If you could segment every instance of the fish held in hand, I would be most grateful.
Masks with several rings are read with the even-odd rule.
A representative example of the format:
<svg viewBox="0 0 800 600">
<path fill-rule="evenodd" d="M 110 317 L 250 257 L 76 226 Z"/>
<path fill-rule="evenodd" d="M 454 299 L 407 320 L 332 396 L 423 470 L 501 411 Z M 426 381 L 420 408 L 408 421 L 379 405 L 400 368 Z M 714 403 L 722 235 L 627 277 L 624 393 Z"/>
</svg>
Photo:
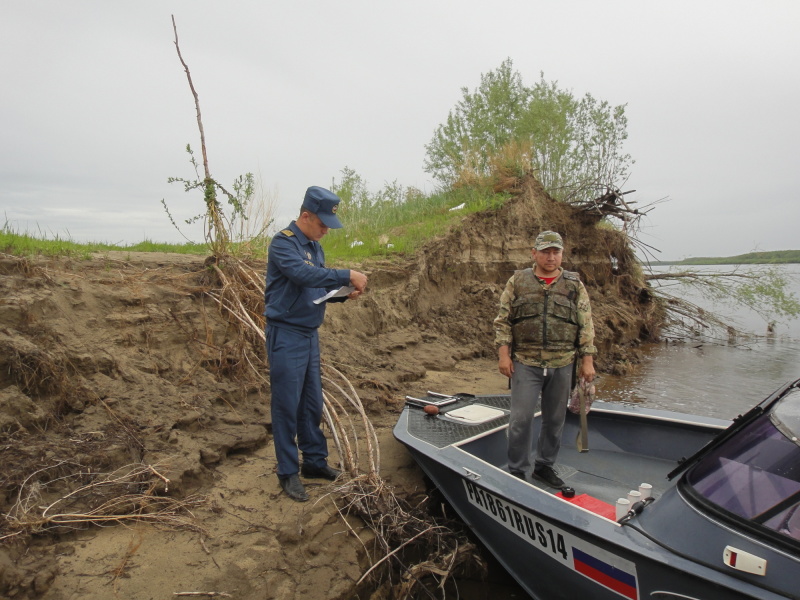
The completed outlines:
<svg viewBox="0 0 800 600">
<path fill-rule="evenodd" d="M 585 413 L 589 412 L 596 395 L 596 387 L 594 382 L 588 382 L 584 379 L 580 377 L 572 392 L 568 404 L 568 410 L 575 414 L 580 414 L 581 398 L 583 397 L 585 404 Z"/>
</svg>

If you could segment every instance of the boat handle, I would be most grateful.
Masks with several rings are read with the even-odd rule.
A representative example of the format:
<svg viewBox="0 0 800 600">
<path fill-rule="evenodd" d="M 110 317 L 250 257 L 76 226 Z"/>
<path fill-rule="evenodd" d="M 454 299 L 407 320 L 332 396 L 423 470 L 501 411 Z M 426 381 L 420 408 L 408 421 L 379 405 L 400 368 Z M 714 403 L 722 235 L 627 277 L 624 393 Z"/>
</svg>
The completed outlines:
<svg viewBox="0 0 800 600">
<path fill-rule="evenodd" d="M 465 467 L 461 467 L 466 471 L 467 475 L 467 478 L 472 478 L 473 480 L 477 480 L 481 478 L 481 475 Z"/>
</svg>

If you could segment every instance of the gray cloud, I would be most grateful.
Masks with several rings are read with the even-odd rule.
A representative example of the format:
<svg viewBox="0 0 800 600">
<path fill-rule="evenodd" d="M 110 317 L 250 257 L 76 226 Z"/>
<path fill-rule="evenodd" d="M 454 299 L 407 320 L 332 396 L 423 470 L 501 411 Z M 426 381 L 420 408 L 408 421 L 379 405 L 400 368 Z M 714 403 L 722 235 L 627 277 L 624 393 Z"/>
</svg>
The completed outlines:
<svg viewBox="0 0 800 600">
<path fill-rule="evenodd" d="M 461 87 L 476 87 L 480 76 L 510 56 L 529 85 L 543 73 L 580 96 L 587 92 L 616 104 L 627 103 L 630 136 L 626 148 L 637 160 L 628 183 L 640 205 L 669 196 L 643 223 L 642 240 L 662 250 L 664 258 L 797 248 L 795 224 L 800 216 L 794 190 L 794 166 L 800 126 L 793 103 L 800 89 L 800 39 L 795 32 L 800 6 L 791 1 L 739 2 L 674 2 L 664 6 L 631 1 L 587 2 L 474 1 L 414 0 L 393 4 L 362 1 L 283 3 L 180 1 L 165 3 L 150 0 L 130 4 L 97 1 L 5 3 L 0 28 L 2 94 L 0 98 L 0 209 L 14 227 L 97 241 L 180 241 L 159 204 L 164 197 L 179 220 L 198 213 L 202 200 L 166 183 L 168 176 L 193 176 L 183 149 L 187 142 L 200 151 L 193 101 L 173 45 L 170 13 L 177 18 L 181 48 L 199 92 L 213 176 L 226 183 L 245 171 L 257 172 L 267 188 L 277 188 L 279 218 L 291 219 L 307 185 L 328 185 L 345 165 L 357 170 L 375 189 L 390 181 L 431 191 L 435 185 L 422 169 L 425 145 L 461 95 Z"/>
</svg>

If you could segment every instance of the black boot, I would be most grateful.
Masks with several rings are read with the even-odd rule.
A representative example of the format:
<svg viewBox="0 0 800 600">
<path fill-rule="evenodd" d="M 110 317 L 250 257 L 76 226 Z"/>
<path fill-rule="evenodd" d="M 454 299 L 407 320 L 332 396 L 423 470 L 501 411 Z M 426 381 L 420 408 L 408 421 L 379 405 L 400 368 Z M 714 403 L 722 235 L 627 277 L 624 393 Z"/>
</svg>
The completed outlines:
<svg viewBox="0 0 800 600">
<path fill-rule="evenodd" d="M 300 502 L 308 501 L 309 497 L 305 490 L 303 485 L 300 480 L 298 474 L 294 474 L 286 477 L 279 477 L 281 487 L 288 496 L 294 500 Z"/>
<path fill-rule="evenodd" d="M 563 480 L 559 478 L 555 470 L 550 466 L 542 465 L 540 466 L 536 466 L 533 472 L 533 478 L 543 482 L 554 488 L 563 488 L 565 484 Z"/>
<path fill-rule="evenodd" d="M 321 467 L 313 467 L 304 463 L 301 467 L 301 474 L 307 478 L 319 478 L 326 479 L 334 481 L 342 472 L 327 465 Z"/>
</svg>

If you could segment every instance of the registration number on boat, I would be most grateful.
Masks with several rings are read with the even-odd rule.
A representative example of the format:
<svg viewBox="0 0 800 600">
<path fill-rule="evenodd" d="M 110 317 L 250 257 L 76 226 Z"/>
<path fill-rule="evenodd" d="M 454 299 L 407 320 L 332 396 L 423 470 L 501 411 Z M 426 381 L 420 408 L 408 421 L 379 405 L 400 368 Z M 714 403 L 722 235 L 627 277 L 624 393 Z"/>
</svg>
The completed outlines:
<svg viewBox="0 0 800 600">
<path fill-rule="evenodd" d="M 466 488 L 468 498 L 471 503 L 516 533 L 541 549 L 553 554 L 555 558 L 559 558 L 565 563 L 570 559 L 564 533 L 558 529 L 546 524 L 526 511 L 513 505 L 478 486 L 468 480 L 463 480 Z"/>
<path fill-rule="evenodd" d="M 539 551 L 604 587 L 624 597 L 634 600 L 638 599 L 638 582 L 635 563 L 616 555 L 556 527 L 519 506 L 486 490 L 469 479 L 462 479 L 464 484 L 468 501 L 495 521 L 525 540 Z"/>
</svg>

